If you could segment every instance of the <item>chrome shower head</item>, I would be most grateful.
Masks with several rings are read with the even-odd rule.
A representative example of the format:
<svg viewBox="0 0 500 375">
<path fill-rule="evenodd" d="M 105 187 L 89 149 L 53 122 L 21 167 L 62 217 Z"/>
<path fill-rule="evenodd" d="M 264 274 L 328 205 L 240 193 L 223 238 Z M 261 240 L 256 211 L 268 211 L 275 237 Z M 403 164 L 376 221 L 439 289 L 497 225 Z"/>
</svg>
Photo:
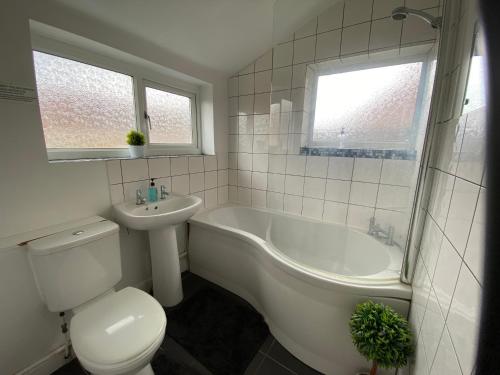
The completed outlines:
<svg viewBox="0 0 500 375">
<path fill-rule="evenodd" d="M 437 29 L 441 27 L 442 17 L 435 17 L 426 12 L 405 7 L 398 7 L 393 10 L 392 15 L 393 20 L 402 20 L 406 19 L 409 15 L 416 16 L 422 19 L 430 24 L 433 28 Z"/>
</svg>

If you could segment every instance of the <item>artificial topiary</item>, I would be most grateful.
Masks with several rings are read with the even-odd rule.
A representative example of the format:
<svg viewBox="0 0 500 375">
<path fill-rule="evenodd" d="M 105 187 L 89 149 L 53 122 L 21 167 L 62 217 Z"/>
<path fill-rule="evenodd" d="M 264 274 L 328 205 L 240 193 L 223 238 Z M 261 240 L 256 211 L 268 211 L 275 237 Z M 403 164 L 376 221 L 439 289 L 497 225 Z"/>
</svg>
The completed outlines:
<svg viewBox="0 0 500 375">
<path fill-rule="evenodd" d="M 375 375 L 377 371 L 378 366 L 385 368 L 399 368 L 406 365 L 408 358 L 412 351 L 412 337 L 407 320 L 399 314 L 394 311 L 391 307 L 369 301 L 357 305 L 355 310 L 350 320 L 349 324 L 354 345 L 363 356 L 372 361 L 372 368 L 369 375 Z"/>
<path fill-rule="evenodd" d="M 143 133 L 139 131 L 134 130 L 130 130 L 127 134 L 127 144 L 133 146 L 141 146 L 145 144 L 145 137 Z"/>
</svg>

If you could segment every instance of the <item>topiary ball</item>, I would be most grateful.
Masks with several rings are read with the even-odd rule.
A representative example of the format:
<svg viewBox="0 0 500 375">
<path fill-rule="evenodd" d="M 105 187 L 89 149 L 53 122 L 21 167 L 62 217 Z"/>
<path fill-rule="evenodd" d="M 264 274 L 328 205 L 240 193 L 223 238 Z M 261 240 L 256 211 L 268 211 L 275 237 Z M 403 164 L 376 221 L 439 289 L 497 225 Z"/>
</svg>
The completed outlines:
<svg viewBox="0 0 500 375">
<path fill-rule="evenodd" d="M 357 305 L 349 323 L 353 342 L 359 352 L 369 360 L 374 361 L 380 366 L 386 368 L 399 368 L 405 366 L 409 357 L 412 352 L 412 337 L 407 320 L 388 306 L 370 301 L 368 301 Z"/>
<path fill-rule="evenodd" d="M 141 146 L 145 144 L 145 137 L 143 133 L 139 131 L 134 130 L 130 130 L 126 135 L 127 139 L 127 144 L 134 146 Z"/>
</svg>

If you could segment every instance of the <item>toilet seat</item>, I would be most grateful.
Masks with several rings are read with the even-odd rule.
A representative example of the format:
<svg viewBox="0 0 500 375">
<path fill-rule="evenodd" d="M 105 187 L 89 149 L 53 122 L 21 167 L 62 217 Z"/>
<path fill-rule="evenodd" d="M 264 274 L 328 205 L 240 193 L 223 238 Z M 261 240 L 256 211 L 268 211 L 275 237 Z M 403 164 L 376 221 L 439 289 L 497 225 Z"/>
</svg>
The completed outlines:
<svg viewBox="0 0 500 375">
<path fill-rule="evenodd" d="M 147 364 L 158 348 L 163 340 L 166 326 L 166 318 L 164 310 L 154 298 L 139 289 L 128 287 L 118 292 L 110 294 L 76 314 L 71 321 L 70 334 L 74 350 L 82 365 L 94 373 L 121 374 Z"/>
</svg>

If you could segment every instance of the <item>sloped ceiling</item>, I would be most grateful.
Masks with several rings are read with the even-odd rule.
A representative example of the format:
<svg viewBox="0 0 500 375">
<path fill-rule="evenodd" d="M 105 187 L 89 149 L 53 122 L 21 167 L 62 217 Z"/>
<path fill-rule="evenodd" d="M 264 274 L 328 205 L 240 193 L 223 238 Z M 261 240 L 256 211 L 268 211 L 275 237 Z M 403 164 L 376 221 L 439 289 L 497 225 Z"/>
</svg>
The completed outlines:
<svg viewBox="0 0 500 375">
<path fill-rule="evenodd" d="M 51 0 L 61 6 L 66 7 L 148 41 L 162 49 L 172 52 L 188 60 L 215 71 L 229 75 L 241 69 L 247 64 L 261 55 L 312 17 L 318 14 L 337 0 L 149 0 L 145 1 L 131 0 Z"/>
</svg>

